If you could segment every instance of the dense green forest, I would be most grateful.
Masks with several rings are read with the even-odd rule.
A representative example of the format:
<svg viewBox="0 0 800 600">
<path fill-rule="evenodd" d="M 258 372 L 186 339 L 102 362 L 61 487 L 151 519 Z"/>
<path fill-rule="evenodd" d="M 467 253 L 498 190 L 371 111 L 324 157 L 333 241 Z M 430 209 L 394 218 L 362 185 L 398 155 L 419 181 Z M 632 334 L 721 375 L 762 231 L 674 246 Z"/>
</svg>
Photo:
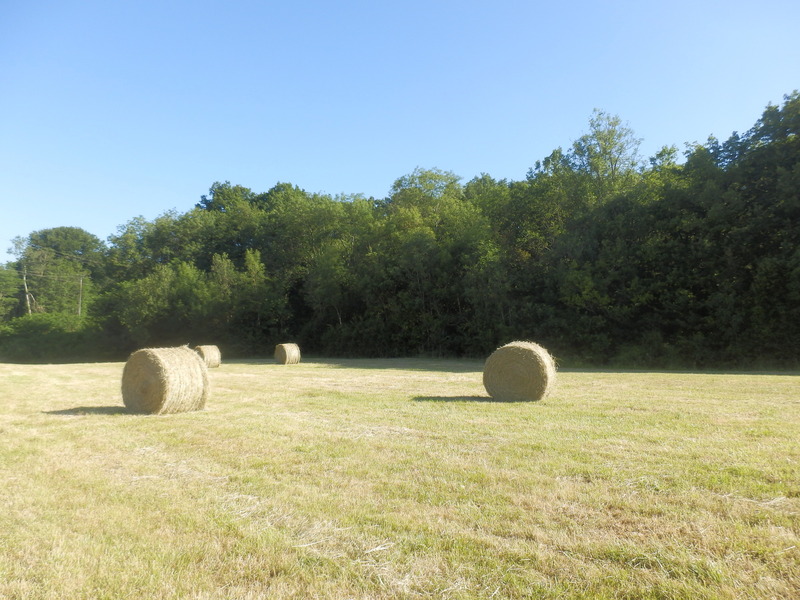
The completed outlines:
<svg viewBox="0 0 800 600">
<path fill-rule="evenodd" d="M 595 110 L 585 135 L 534 164 L 522 181 L 496 180 L 484 173 L 464 183 L 453 172 L 420 168 L 398 179 L 385 199 L 311 194 L 287 182 L 261 193 L 228 182 L 216 183 L 188 213 L 169 212 L 151 221 L 135 217 L 105 242 L 79 228 L 63 227 L 37 231 L 15 241 L 15 261 L 0 267 L 0 361 L 121 359 L 139 346 L 217 344 L 225 356 L 270 355 L 277 342 L 297 341 L 308 356 L 485 356 L 500 344 L 516 339 L 531 339 L 546 345 L 564 365 L 713 368 L 797 367 L 800 363 L 800 94 L 793 92 L 781 106 L 769 105 L 749 132 L 679 149 L 667 146 L 646 161 L 639 157 L 639 139 L 617 116 Z"/>
</svg>

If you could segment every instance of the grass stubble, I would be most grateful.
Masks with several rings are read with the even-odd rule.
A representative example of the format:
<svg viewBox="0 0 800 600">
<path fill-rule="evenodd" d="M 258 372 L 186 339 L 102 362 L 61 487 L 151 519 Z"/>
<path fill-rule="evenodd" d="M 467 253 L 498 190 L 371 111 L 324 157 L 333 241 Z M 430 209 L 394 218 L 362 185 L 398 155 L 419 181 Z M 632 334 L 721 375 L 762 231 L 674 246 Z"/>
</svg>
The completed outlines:
<svg viewBox="0 0 800 600">
<path fill-rule="evenodd" d="M 247 599 L 252 598 L 721 598 L 800 598 L 800 379 L 792 375 L 610 372 L 559 372 L 556 392 L 538 404 L 491 402 L 481 385 L 481 362 L 400 360 L 309 361 L 288 368 L 268 360 L 229 362 L 210 373 L 211 396 L 204 411 L 164 416 L 127 414 L 118 388 L 123 364 L 0 365 L 0 599 L 119 598 Z"/>
</svg>

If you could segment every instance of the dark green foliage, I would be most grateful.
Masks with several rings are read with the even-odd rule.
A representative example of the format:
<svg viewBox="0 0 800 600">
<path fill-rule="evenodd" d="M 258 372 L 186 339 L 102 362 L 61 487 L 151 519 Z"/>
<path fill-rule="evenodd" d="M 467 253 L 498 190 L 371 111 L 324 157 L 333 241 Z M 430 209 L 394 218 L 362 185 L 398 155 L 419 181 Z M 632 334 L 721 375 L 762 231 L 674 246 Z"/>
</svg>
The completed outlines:
<svg viewBox="0 0 800 600">
<path fill-rule="evenodd" d="M 97 356 L 116 356 L 142 346 L 213 343 L 227 356 L 270 353 L 277 342 L 298 341 L 306 355 L 393 356 L 484 356 L 514 338 L 541 342 L 566 364 L 654 367 L 798 367 L 800 354 L 800 96 L 794 92 L 781 107 L 769 106 L 751 131 L 689 148 L 681 165 L 675 147 L 665 147 L 646 163 L 637 157 L 638 142 L 617 117 L 595 110 L 588 134 L 536 163 L 523 181 L 497 181 L 485 173 L 463 185 L 453 172 L 419 169 L 397 180 L 384 199 L 310 194 L 290 183 L 279 183 L 263 194 L 228 182 L 215 184 L 194 208 L 183 214 L 171 211 L 150 222 L 138 217 L 122 227 L 107 247 L 81 229 L 61 228 L 36 232 L 18 243 L 18 261 L 0 272 L 0 348 L 5 359 L 38 360 L 76 357 L 73 347 Z M 29 286 L 33 317 L 26 317 L 24 285 Z"/>
<path fill-rule="evenodd" d="M 103 330 L 92 320 L 72 315 L 40 313 L 15 319 L 6 324 L 0 326 L 0 361 L 11 362 L 79 362 L 84 361 L 122 358 L 122 353 L 112 351 L 113 346 Z"/>
<path fill-rule="evenodd" d="M 8 318 L 20 304 L 20 296 L 22 292 L 23 285 L 22 280 L 16 270 L 7 268 L 0 265 L 0 324 Z"/>
</svg>

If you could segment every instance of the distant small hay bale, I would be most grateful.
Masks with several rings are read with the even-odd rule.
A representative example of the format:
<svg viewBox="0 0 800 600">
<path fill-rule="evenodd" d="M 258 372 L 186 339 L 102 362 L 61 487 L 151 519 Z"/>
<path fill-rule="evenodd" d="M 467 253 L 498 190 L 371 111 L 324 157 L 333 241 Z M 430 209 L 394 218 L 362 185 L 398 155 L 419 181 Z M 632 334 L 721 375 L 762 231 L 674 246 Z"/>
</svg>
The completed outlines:
<svg viewBox="0 0 800 600">
<path fill-rule="evenodd" d="M 301 356 L 300 349 L 298 345 L 294 343 L 288 343 L 276 345 L 274 357 L 277 362 L 281 364 L 296 364 L 300 362 Z"/>
<path fill-rule="evenodd" d="M 122 393 L 125 406 L 135 412 L 154 414 L 167 414 L 194 411 L 203 409 L 209 394 L 208 377 L 206 364 L 199 354 L 187 346 L 182 347 L 141 349 L 131 354 L 124 367 L 122 379 Z"/>
<path fill-rule="evenodd" d="M 195 350 L 205 363 L 208 368 L 216 368 L 220 366 L 221 362 L 221 353 L 218 347 L 214 345 L 200 345 L 195 347 Z"/>
<path fill-rule="evenodd" d="M 556 376 L 556 367 L 554 359 L 545 348 L 533 342 L 515 341 L 498 348 L 486 359 L 483 375 L 484 387 L 492 398 L 503 401 L 538 401 L 550 393 L 554 385 Z"/>
</svg>

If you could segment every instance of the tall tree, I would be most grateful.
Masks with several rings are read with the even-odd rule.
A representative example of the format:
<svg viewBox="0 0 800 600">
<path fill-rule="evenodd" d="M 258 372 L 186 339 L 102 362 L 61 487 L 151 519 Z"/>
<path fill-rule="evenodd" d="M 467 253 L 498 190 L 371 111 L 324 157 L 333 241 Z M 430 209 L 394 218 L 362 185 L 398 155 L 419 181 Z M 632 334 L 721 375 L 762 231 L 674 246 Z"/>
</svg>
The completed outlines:
<svg viewBox="0 0 800 600">
<path fill-rule="evenodd" d="M 573 161 L 578 170 L 590 176 L 592 183 L 592 189 L 595 202 L 603 202 L 635 183 L 635 177 L 641 166 L 638 150 L 642 140 L 635 137 L 632 129 L 623 123 L 618 116 L 595 109 L 589 122 L 589 132 L 583 135 L 574 142 L 572 148 Z"/>
<path fill-rule="evenodd" d="M 14 242 L 18 258 L 17 267 L 22 274 L 28 312 L 70 313 L 84 315 L 90 307 L 95 295 L 95 281 L 104 282 L 106 264 L 104 255 L 106 247 L 98 238 L 82 229 L 74 227 L 59 227 L 36 231 L 30 234 L 27 239 L 17 238 Z"/>
<path fill-rule="evenodd" d="M 256 196 L 250 189 L 239 185 L 233 185 L 228 181 L 223 182 L 214 182 L 209 190 L 209 194 L 201 196 L 201 201 L 195 205 L 201 210 L 224 212 L 229 210 L 237 204 L 254 202 Z"/>
</svg>

